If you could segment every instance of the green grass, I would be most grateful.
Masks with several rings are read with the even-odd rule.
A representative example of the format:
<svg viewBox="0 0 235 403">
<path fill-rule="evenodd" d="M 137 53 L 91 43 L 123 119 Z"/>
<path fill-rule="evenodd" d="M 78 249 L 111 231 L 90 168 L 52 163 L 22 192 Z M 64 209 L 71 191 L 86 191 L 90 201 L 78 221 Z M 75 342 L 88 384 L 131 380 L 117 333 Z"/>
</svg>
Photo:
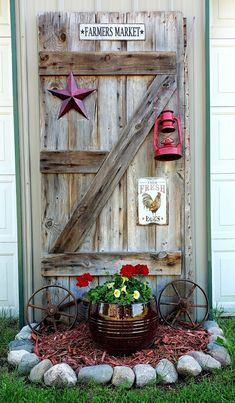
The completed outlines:
<svg viewBox="0 0 235 403">
<path fill-rule="evenodd" d="M 93 385 L 86 387 L 80 387 L 61 389 L 57 389 L 42 387 L 38 387 L 31 384 L 26 379 L 21 377 L 15 372 L 8 368 L 6 360 L 7 343 L 12 340 L 17 330 L 17 321 L 4 318 L 0 320 L 0 358 L 2 364 L 0 368 L 0 403 L 24 402 L 35 403 L 51 403 L 56 402 L 77 403 L 81 402 L 102 403 L 110 402 L 115 403 L 146 403 L 151 402 L 158 403 L 177 402 L 188 403 L 196 403 L 205 402 L 210 403 L 231 402 L 235 402 L 235 365 L 209 375 L 205 374 L 193 380 L 182 381 L 175 386 L 150 386 L 139 390 L 137 389 L 126 390 L 123 388 L 104 387 Z M 234 346 L 235 338 L 235 319 L 220 319 L 219 322 L 224 331 L 229 343 L 229 347 L 234 360 L 235 360 Z"/>
<path fill-rule="evenodd" d="M 18 322 L 17 319 L 11 318 L 10 319 L 6 317 L 1 316 L 0 319 L 0 360 L 5 358 L 7 351 L 7 345 L 9 341 L 13 340 L 17 331 Z"/>
</svg>

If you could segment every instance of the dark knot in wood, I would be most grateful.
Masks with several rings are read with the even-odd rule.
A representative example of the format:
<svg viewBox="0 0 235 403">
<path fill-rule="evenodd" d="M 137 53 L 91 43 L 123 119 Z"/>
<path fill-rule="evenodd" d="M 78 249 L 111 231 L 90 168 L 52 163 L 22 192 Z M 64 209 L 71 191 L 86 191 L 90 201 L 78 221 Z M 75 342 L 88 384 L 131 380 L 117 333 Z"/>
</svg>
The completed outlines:
<svg viewBox="0 0 235 403">
<path fill-rule="evenodd" d="M 135 129 L 138 130 L 140 130 L 142 127 L 142 123 L 139 123 L 135 125 Z"/>
<path fill-rule="evenodd" d="M 66 36 L 66 35 L 63 31 L 60 35 L 60 40 L 63 42 L 65 42 L 67 37 Z"/>
<path fill-rule="evenodd" d="M 47 229 L 51 229 L 53 227 L 54 223 L 53 219 L 49 218 L 46 222 L 45 225 Z"/>
<path fill-rule="evenodd" d="M 45 62 L 46 61 L 49 59 L 49 55 L 47 54 L 43 54 L 45 55 L 40 55 L 40 60 Z"/>
</svg>

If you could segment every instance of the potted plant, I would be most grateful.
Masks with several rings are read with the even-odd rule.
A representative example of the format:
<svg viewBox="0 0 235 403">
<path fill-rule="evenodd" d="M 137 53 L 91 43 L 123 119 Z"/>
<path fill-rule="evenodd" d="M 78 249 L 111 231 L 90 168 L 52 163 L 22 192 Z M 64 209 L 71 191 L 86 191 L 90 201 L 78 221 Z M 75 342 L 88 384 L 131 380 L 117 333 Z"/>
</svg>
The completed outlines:
<svg viewBox="0 0 235 403">
<path fill-rule="evenodd" d="M 90 304 L 89 309 L 89 326 L 92 338 L 98 347 L 103 349 L 112 354 L 117 355 L 129 354 L 147 347 L 151 345 L 155 336 L 157 324 L 157 306 L 150 287 L 147 281 L 144 281 L 143 277 L 148 275 L 149 271 L 146 265 L 137 264 L 136 266 L 130 265 L 123 265 L 120 271 L 120 274 L 116 274 L 103 284 L 90 289 L 87 293 L 86 296 Z M 77 286 L 82 287 L 86 287 L 93 279 L 89 273 L 86 273 L 81 276 L 77 277 Z"/>
</svg>

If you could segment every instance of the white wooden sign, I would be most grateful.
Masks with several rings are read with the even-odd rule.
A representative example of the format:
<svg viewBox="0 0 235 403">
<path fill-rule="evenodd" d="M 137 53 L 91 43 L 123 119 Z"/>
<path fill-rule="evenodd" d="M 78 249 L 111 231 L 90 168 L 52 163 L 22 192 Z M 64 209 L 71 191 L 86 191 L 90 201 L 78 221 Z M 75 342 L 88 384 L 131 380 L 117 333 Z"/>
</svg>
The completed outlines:
<svg viewBox="0 0 235 403">
<path fill-rule="evenodd" d="M 168 216 L 167 212 L 168 208 L 167 204 L 168 200 L 167 193 L 167 182 L 165 178 L 152 177 L 150 178 L 140 178 L 138 181 L 138 224 L 143 225 L 153 224 L 164 225 L 168 224 Z"/>
<path fill-rule="evenodd" d="M 145 24 L 141 23 L 140 24 L 136 23 L 128 24 L 111 24 L 107 23 L 97 24 L 80 24 L 79 29 L 80 36 L 80 40 L 112 40 L 110 41 L 117 40 L 145 40 Z"/>
</svg>

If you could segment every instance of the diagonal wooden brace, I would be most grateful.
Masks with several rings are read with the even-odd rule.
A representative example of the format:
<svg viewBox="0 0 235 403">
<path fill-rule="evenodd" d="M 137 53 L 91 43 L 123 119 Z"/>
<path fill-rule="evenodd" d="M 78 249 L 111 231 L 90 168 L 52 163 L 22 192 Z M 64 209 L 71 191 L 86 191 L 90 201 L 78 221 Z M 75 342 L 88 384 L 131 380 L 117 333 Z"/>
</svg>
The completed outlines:
<svg viewBox="0 0 235 403">
<path fill-rule="evenodd" d="M 97 218 L 127 169 L 132 160 L 147 136 L 153 125 L 156 118 L 166 106 L 176 89 L 176 76 L 161 75 L 156 77 L 148 88 L 146 95 L 132 118 L 122 131 L 119 139 L 101 166 L 85 195 L 79 203 L 65 227 L 49 253 L 75 252 L 81 244 Z M 154 108 L 154 101 L 157 96 L 156 108 Z"/>
</svg>

